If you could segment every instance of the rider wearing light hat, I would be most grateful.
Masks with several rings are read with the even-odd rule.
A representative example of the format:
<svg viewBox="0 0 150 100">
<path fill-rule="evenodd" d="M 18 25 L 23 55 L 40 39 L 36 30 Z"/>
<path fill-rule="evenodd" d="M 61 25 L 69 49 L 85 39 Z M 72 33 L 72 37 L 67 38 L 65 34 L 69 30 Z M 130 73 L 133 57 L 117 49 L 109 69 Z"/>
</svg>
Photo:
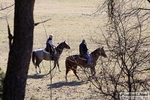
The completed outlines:
<svg viewBox="0 0 150 100">
<path fill-rule="evenodd" d="M 52 41 L 53 37 L 52 33 L 51 35 L 50 33 L 48 40 L 47 38 L 46 47 L 46 51 L 50 53 L 52 55 L 52 59 L 55 52 L 55 46 L 54 46 Z"/>
</svg>

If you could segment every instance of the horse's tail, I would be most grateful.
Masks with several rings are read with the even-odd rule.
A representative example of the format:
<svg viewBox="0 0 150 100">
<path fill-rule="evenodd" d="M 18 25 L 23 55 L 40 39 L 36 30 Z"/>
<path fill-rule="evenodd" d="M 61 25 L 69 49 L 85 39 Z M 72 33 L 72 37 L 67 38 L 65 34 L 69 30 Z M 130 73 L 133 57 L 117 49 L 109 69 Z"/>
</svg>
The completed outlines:
<svg viewBox="0 0 150 100">
<path fill-rule="evenodd" d="M 65 61 L 66 69 L 71 70 L 75 69 L 72 67 L 72 64 L 78 65 L 77 64 L 75 61 L 75 58 L 72 56 L 68 56 L 70 57 L 67 57 Z"/>
<path fill-rule="evenodd" d="M 71 70 L 71 66 L 69 62 L 70 61 L 69 58 L 68 56 L 65 61 L 66 73 L 66 74 L 65 78 L 67 82 L 67 75 L 70 70 Z"/>
<path fill-rule="evenodd" d="M 69 63 L 68 62 L 68 56 L 65 61 L 65 64 L 67 70 L 67 68 Z"/>
<path fill-rule="evenodd" d="M 35 66 L 35 51 L 33 51 L 32 54 L 32 61 Z"/>
<path fill-rule="evenodd" d="M 70 57 L 67 57 L 65 61 L 65 64 L 66 68 L 68 71 L 71 70 Z"/>
</svg>

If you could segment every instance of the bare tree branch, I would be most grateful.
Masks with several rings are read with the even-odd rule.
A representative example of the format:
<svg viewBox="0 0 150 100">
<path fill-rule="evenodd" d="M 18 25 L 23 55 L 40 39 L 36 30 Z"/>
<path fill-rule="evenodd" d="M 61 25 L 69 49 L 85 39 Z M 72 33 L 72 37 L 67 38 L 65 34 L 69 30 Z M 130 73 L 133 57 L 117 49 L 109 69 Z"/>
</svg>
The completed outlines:
<svg viewBox="0 0 150 100">
<path fill-rule="evenodd" d="M 1 7 L 0 11 L 5 10 L 15 5 L 13 4 L 4 8 Z"/>
<path fill-rule="evenodd" d="M 49 19 L 39 22 L 35 23 L 34 25 L 36 26 L 42 23 L 44 23 L 52 19 L 50 17 Z"/>
<path fill-rule="evenodd" d="M 143 5 L 145 1 L 145 0 L 138 1 L 138 2 L 133 0 L 106 0 L 105 2 L 107 1 L 107 6 L 101 9 L 102 11 L 106 11 L 106 7 L 107 7 L 108 11 L 107 11 L 109 19 L 107 26 L 108 27 L 107 32 L 103 33 L 104 40 L 107 47 L 109 51 L 109 57 L 108 64 L 106 64 L 106 61 L 101 60 L 102 63 L 98 65 L 103 68 L 101 68 L 102 72 L 101 76 L 99 75 L 96 77 L 93 83 L 102 95 L 108 99 L 120 100 L 119 99 L 120 95 L 119 94 L 120 92 L 124 92 L 124 91 L 128 92 L 149 91 L 150 81 L 149 76 L 149 72 L 150 66 L 149 68 L 150 60 L 150 38 L 149 31 L 149 27 L 150 9 L 146 8 L 145 9 Z M 93 37 L 92 41 L 96 40 Z M 94 42 L 99 44 L 99 41 Z"/>
</svg>

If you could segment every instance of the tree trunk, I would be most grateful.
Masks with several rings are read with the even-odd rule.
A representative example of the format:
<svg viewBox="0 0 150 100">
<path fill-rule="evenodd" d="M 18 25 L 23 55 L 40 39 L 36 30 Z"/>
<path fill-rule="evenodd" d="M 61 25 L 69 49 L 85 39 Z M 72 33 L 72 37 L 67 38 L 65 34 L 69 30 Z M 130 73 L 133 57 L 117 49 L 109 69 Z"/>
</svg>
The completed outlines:
<svg viewBox="0 0 150 100">
<path fill-rule="evenodd" d="M 3 96 L 3 100 L 24 100 L 26 83 L 28 70 L 29 66 L 32 49 L 33 43 L 33 35 L 34 25 L 33 14 L 34 0 L 15 0 L 15 4 L 14 23 L 14 35 L 13 42 L 11 45 L 9 55 L 7 68 L 6 75 L 4 81 Z"/>
</svg>

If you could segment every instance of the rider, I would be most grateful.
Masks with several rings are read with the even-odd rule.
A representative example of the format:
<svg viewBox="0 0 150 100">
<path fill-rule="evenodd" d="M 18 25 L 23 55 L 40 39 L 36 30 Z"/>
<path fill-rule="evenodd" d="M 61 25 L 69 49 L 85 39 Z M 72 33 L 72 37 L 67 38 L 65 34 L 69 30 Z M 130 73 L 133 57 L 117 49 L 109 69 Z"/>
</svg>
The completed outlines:
<svg viewBox="0 0 150 100">
<path fill-rule="evenodd" d="M 91 67 L 91 57 L 88 53 L 88 49 L 85 41 L 84 38 L 79 46 L 79 49 L 80 55 L 86 57 L 87 61 L 87 66 Z"/>
<path fill-rule="evenodd" d="M 55 46 L 54 46 L 52 41 L 53 37 L 52 33 L 51 35 L 50 33 L 49 37 L 46 42 L 46 51 L 49 52 L 52 57 L 52 59 L 53 59 L 55 51 Z"/>
</svg>

